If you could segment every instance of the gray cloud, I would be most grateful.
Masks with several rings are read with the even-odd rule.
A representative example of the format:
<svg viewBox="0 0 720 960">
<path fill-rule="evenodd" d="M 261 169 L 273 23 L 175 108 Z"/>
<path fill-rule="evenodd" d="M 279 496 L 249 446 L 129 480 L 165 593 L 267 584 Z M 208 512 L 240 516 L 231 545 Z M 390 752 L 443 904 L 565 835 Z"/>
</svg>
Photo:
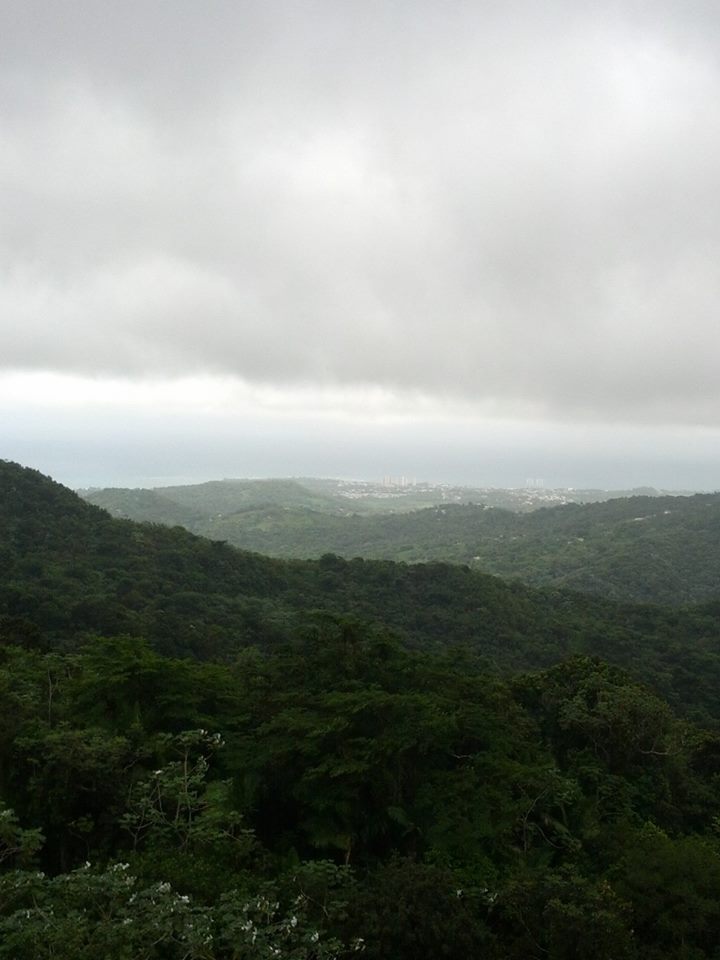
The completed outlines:
<svg viewBox="0 0 720 960">
<path fill-rule="evenodd" d="M 284 2 L 6 2 L 0 14 L 0 326 L 4 368 L 158 377 L 217 372 L 263 383 L 377 385 L 481 402 L 537 416 L 719 424 L 720 380 L 717 375 L 720 229 L 720 12 L 711 3 L 590 3 Z"/>
</svg>

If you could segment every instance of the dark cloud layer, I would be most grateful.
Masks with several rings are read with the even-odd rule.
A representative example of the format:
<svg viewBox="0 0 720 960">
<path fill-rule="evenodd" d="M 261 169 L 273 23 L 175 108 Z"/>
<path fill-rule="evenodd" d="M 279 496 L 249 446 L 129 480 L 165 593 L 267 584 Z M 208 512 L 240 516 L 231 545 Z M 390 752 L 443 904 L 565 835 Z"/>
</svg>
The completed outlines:
<svg viewBox="0 0 720 960">
<path fill-rule="evenodd" d="M 5 0 L 0 11 L 0 328 L 3 368 L 136 377 L 218 373 L 257 383 L 374 385 L 466 400 L 519 415 L 719 424 L 720 272 L 720 8 L 711 3 L 459 2 L 122 2 Z"/>
</svg>

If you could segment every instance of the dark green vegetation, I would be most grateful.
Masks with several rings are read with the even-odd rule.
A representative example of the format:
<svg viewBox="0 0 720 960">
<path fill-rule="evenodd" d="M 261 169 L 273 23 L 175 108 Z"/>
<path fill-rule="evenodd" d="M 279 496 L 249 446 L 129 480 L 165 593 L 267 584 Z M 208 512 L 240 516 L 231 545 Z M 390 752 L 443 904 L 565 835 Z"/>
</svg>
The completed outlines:
<svg viewBox="0 0 720 960">
<path fill-rule="evenodd" d="M 88 499 L 132 519 L 182 525 L 196 533 L 275 557 L 306 558 L 331 553 L 350 559 L 357 556 L 413 562 L 439 561 L 470 564 L 478 570 L 533 585 L 567 588 L 612 599 L 676 605 L 716 598 L 720 565 L 720 494 L 685 496 L 639 496 L 616 498 L 603 502 L 567 505 L 519 513 L 478 504 L 447 504 L 406 512 L 361 514 L 363 500 L 348 501 L 308 491 L 300 483 L 275 481 L 256 484 L 238 483 L 236 495 L 231 481 L 221 483 L 163 489 L 159 491 L 105 490 L 91 495 Z M 348 515 L 347 504 L 355 504 L 358 512 Z"/>
<path fill-rule="evenodd" d="M 0 462 L 0 958 L 89 960 L 366 957 L 381 960 L 487 957 L 491 960 L 717 960 L 720 935 L 720 732 L 720 606 L 679 610 L 632 606 L 507 584 L 461 567 L 344 560 L 329 555 L 315 562 L 271 560 L 200 539 L 183 530 L 116 520 L 35 472 Z"/>
<path fill-rule="evenodd" d="M 81 636 L 129 634 L 146 638 L 164 655 L 210 659 L 232 659 L 239 648 L 255 643 L 265 647 L 289 640 L 303 624 L 307 610 L 319 610 L 392 629 L 409 647 L 438 650 L 462 645 L 482 657 L 491 669 L 505 673 L 547 666 L 571 654 L 599 654 L 650 682 L 678 708 L 720 715 L 720 610 L 716 605 L 673 611 L 651 606 L 619 605 L 566 592 L 536 590 L 497 579 L 456 564 L 404 564 L 324 556 L 316 561 L 283 561 L 237 550 L 190 534 L 183 529 L 117 520 L 36 472 L 0 462 L 0 570 L 0 615 L 13 636 L 40 631 L 44 642 L 59 650 L 73 649 Z"/>
</svg>

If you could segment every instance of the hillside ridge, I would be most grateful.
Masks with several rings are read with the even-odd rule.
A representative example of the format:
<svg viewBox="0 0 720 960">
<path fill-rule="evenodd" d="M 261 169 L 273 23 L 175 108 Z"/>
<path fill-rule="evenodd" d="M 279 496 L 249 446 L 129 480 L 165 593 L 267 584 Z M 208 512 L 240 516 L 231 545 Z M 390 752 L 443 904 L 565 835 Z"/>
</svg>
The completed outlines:
<svg viewBox="0 0 720 960">
<path fill-rule="evenodd" d="M 313 562 L 271 559 L 198 537 L 182 529 L 115 519 L 37 472 L 4 462 L 0 467 L 0 629 L 6 642 L 41 643 L 56 649 L 72 649 L 89 636 L 125 634 L 146 637 L 163 655 L 230 660 L 248 645 L 269 648 L 293 635 L 304 621 L 319 613 L 369 622 L 400 636 L 408 646 L 439 650 L 466 646 L 485 658 L 489 668 L 503 672 L 546 667 L 576 653 L 605 657 L 656 686 L 672 702 L 716 713 L 720 697 L 720 660 L 716 654 L 720 632 L 720 605 L 673 611 L 652 605 L 619 604 L 562 590 L 540 590 L 506 582 L 462 566 L 436 562 L 416 565 L 358 559 L 348 561 L 330 553 Z"/>
<path fill-rule="evenodd" d="M 90 501 L 131 519 L 183 525 L 192 532 L 270 556 L 303 559 L 333 553 L 349 559 L 358 557 L 416 562 L 440 561 L 467 564 L 485 572 L 536 586 L 566 588 L 623 601 L 678 605 L 712 600 L 720 596 L 720 494 L 631 496 L 590 503 L 549 506 L 522 513 L 478 503 L 441 503 L 418 510 L 359 513 L 326 506 L 331 497 L 316 503 L 293 488 L 293 496 L 286 496 L 276 487 L 274 501 L 259 485 L 254 495 L 243 481 L 237 498 L 223 481 L 222 511 L 215 510 L 219 503 L 204 500 L 204 485 L 148 491 L 103 490 L 86 495 Z"/>
</svg>

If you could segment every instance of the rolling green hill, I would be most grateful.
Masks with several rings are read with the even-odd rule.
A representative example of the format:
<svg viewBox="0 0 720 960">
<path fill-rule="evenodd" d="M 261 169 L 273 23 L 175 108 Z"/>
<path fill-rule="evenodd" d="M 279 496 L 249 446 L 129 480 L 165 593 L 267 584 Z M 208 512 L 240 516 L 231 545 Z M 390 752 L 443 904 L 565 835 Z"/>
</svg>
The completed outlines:
<svg viewBox="0 0 720 960">
<path fill-rule="evenodd" d="M 272 556 L 296 558 L 318 557 L 329 552 L 344 556 L 419 562 L 440 561 L 468 564 L 487 573 L 520 580 L 530 585 L 568 588 L 619 600 L 682 604 L 720 597 L 720 495 L 619 497 L 602 502 L 571 504 L 519 513 L 475 504 L 448 503 L 410 512 L 349 513 L 330 495 L 318 498 L 293 481 L 263 481 L 252 487 L 238 480 L 237 497 L 229 481 L 217 486 L 218 496 L 212 497 L 213 484 L 148 491 L 99 491 L 88 499 L 131 519 L 180 524 L 198 534 Z"/>
<path fill-rule="evenodd" d="M 286 479 L 265 479 L 261 480 L 230 480 L 212 481 L 200 484 L 160 488 L 159 494 L 204 517 L 223 515 L 257 504 L 290 506 L 296 508 L 309 509 L 340 514 L 347 512 L 347 506 L 339 498 L 320 492 L 312 491 L 298 481 Z"/>
<path fill-rule="evenodd" d="M 590 653 L 629 667 L 661 689 L 674 702 L 694 703 L 715 712 L 720 701 L 719 608 L 708 607 L 672 612 L 659 607 L 617 604 L 560 590 L 539 590 L 507 583 L 462 565 L 396 563 L 325 555 L 316 561 L 288 561 L 265 557 L 192 535 L 183 529 L 114 519 L 42 475 L 9 463 L 0 463 L 0 612 L 6 637 L 41 634 L 44 642 L 64 650 L 90 634 L 133 634 L 147 637 L 163 654 L 230 659 L 248 644 L 271 645 L 287 637 L 312 609 L 354 618 L 392 629 L 411 646 L 438 649 L 461 645 L 474 649 L 495 669 L 505 671 L 546 666 L 574 653 Z"/>
</svg>

